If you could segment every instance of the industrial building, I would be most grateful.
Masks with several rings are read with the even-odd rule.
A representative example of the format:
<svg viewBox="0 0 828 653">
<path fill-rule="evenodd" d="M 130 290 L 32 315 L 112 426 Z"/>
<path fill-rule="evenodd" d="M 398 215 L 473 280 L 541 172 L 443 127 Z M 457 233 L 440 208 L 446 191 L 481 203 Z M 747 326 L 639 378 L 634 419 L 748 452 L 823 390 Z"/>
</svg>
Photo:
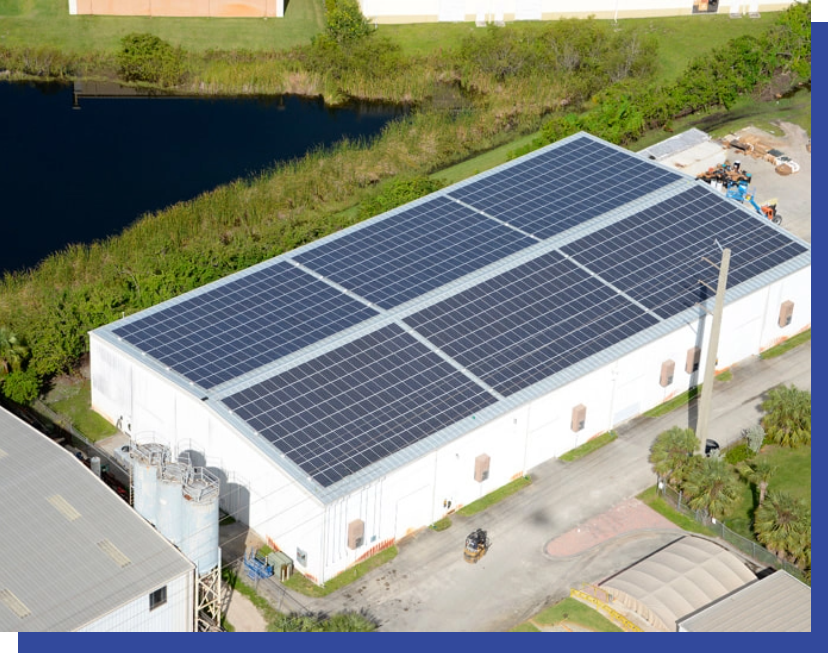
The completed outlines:
<svg viewBox="0 0 828 653">
<path fill-rule="evenodd" d="M 556 0 L 358 0 L 364 15 L 374 23 L 406 23 L 475 21 L 479 24 L 520 20 L 547 20 L 568 17 L 583 17 L 594 16 L 600 19 L 632 18 L 700 14 L 751 15 L 758 16 L 760 11 L 778 11 L 786 8 L 795 0 L 587 0 L 577 4 Z M 227 17 L 284 17 L 286 0 L 68 0 L 69 15 L 173 16 L 206 17 L 218 18 Z"/>
<path fill-rule="evenodd" d="M 156 441 L 208 470 L 221 481 L 221 506 L 292 558 L 298 570 L 320 584 L 364 558 L 594 437 L 701 382 L 722 247 L 732 249 L 717 367 L 722 370 L 810 327 L 810 245 L 679 171 L 582 133 L 90 333 L 93 408 L 137 440 Z"/>
<path fill-rule="evenodd" d="M 194 565 L 70 453 L 4 409 L 0 408 L 0 567 L 0 631 L 193 631 L 195 623 L 195 596 L 196 582 Z"/>
</svg>

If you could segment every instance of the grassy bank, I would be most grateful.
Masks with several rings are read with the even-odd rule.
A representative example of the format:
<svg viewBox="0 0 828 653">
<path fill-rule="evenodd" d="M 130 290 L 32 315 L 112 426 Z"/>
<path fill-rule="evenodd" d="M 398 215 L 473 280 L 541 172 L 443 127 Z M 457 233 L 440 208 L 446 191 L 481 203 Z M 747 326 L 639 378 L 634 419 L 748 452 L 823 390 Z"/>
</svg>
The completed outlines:
<svg viewBox="0 0 828 653">
<path fill-rule="evenodd" d="M 297 573 L 284 582 L 285 586 L 307 596 L 314 597 L 321 597 L 326 596 L 352 583 L 371 571 L 392 560 L 399 553 L 396 544 L 382 551 L 362 562 L 340 573 L 321 587 L 313 583 L 301 574 Z"/>
<path fill-rule="evenodd" d="M 811 329 L 808 330 L 794 336 L 786 340 L 780 344 L 767 350 L 759 356 L 763 359 L 767 359 L 774 358 L 781 355 L 795 347 L 811 340 Z"/>
<path fill-rule="evenodd" d="M 290 0 L 283 19 L 233 18 L 163 18 L 95 16 L 69 16 L 67 0 L 0 0 L 0 44 L 8 46 L 37 46 L 46 45 L 76 53 L 87 53 L 99 50 L 115 50 L 121 37 L 131 32 L 143 32 L 150 33 L 186 49 L 199 52 L 211 49 L 251 49 L 255 50 L 284 49 L 308 43 L 313 36 L 322 30 L 324 0 Z"/>
<path fill-rule="evenodd" d="M 529 620 L 514 628 L 509 632 L 540 632 L 536 626 L 549 627 L 560 625 L 562 631 L 570 630 L 567 624 L 580 626 L 584 629 L 595 632 L 623 632 L 621 628 L 615 625 L 596 610 L 573 598 L 567 598 L 535 615 Z"/>
<path fill-rule="evenodd" d="M 456 513 L 460 516 L 468 517 L 477 514 L 517 492 L 531 483 L 531 477 L 527 476 L 523 476 L 469 504 L 459 509 Z"/>
<path fill-rule="evenodd" d="M 614 431 L 610 431 L 597 437 L 593 438 L 582 445 L 560 456 L 560 460 L 567 462 L 573 462 L 582 458 L 599 449 L 617 439 L 617 433 Z"/>
</svg>

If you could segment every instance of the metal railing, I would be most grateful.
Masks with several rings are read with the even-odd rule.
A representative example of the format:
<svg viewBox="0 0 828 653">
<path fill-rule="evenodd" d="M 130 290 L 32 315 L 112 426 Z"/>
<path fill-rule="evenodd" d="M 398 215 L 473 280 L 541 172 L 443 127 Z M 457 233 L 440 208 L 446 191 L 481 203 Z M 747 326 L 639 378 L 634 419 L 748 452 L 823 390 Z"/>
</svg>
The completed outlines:
<svg viewBox="0 0 828 653">
<path fill-rule="evenodd" d="M 683 496 L 681 491 L 669 486 L 666 482 L 660 481 L 657 486 L 657 493 L 673 507 L 681 513 L 692 518 L 698 523 L 709 529 L 719 538 L 749 557 L 759 565 L 783 570 L 805 583 L 804 573 L 797 566 L 780 558 L 755 541 L 749 539 L 733 531 L 722 522 L 713 518 L 705 511 L 691 509 Z"/>
</svg>

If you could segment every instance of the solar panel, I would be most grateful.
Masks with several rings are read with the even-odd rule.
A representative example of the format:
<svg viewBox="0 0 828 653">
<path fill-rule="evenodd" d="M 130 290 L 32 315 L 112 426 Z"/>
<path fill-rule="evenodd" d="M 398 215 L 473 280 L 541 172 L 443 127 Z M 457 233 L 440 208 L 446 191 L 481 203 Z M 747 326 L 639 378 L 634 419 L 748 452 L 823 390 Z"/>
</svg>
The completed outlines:
<svg viewBox="0 0 828 653">
<path fill-rule="evenodd" d="M 702 187 L 693 188 L 571 243 L 561 250 L 666 319 L 714 295 L 699 279 L 716 288 L 719 271 L 702 257 L 716 263 L 722 254 L 718 244 L 732 249 L 727 287 L 733 287 L 774 267 L 806 251 L 806 247 L 770 226 L 768 222 L 746 213 L 730 201 Z"/>
<path fill-rule="evenodd" d="M 585 137 L 581 137 L 465 186 L 449 191 L 449 195 L 540 238 L 548 238 L 680 179 L 680 175 L 645 161 L 638 157 Z"/>
<path fill-rule="evenodd" d="M 443 197 L 429 201 L 345 235 L 295 257 L 298 262 L 387 310 L 531 245 L 536 241 Z"/>
<path fill-rule="evenodd" d="M 470 415 L 495 402 L 495 398 L 397 325 L 392 324 L 222 400 L 231 409 L 316 481 L 325 487 Z"/>
<path fill-rule="evenodd" d="M 552 251 L 425 309 L 405 319 L 407 323 L 501 394 L 508 396 L 531 385 L 656 323 L 655 318 L 556 252 Z"/>
<path fill-rule="evenodd" d="M 193 382 L 209 388 L 269 363 L 377 314 L 374 310 L 286 262 L 279 262 L 116 329 L 114 333 Z"/>
</svg>

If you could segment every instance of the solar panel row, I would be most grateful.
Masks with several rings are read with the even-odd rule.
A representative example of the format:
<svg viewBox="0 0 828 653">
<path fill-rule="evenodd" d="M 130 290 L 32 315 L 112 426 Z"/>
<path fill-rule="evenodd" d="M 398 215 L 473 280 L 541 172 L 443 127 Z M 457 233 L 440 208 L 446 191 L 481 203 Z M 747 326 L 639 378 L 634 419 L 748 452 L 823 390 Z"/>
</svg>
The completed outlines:
<svg viewBox="0 0 828 653">
<path fill-rule="evenodd" d="M 376 304 L 389 309 L 479 269 L 537 242 L 442 196 L 350 233 L 295 257 L 298 262 Z"/>
<path fill-rule="evenodd" d="M 658 322 L 659 321 L 556 252 L 552 251 L 406 318 L 405 322 L 500 393 L 507 396 L 523 389 Z"/>
<path fill-rule="evenodd" d="M 279 262 L 116 329 L 114 333 L 165 365 L 205 388 L 210 388 L 255 369 L 376 315 L 377 312 L 286 262 Z"/>
<path fill-rule="evenodd" d="M 664 318 L 677 314 L 710 297 L 711 291 L 700 280 L 715 288 L 719 272 L 707 261 L 719 261 L 720 247 L 730 247 L 732 252 L 727 286 L 733 287 L 806 251 L 805 247 L 757 218 L 741 210 L 730 201 L 701 187 L 694 187 L 658 204 L 562 247 L 562 251 L 604 278 Z"/>
<path fill-rule="evenodd" d="M 548 238 L 680 179 L 679 175 L 606 145 L 581 137 L 483 179 L 450 191 L 449 195 L 538 237 Z"/>
<path fill-rule="evenodd" d="M 222 400 L 230 408 L 315 480 L 325 487 L 440 430 L 496 402 L 495 398 L 397 325 L 392 324 L 326 354 Z"/>
</svg>

